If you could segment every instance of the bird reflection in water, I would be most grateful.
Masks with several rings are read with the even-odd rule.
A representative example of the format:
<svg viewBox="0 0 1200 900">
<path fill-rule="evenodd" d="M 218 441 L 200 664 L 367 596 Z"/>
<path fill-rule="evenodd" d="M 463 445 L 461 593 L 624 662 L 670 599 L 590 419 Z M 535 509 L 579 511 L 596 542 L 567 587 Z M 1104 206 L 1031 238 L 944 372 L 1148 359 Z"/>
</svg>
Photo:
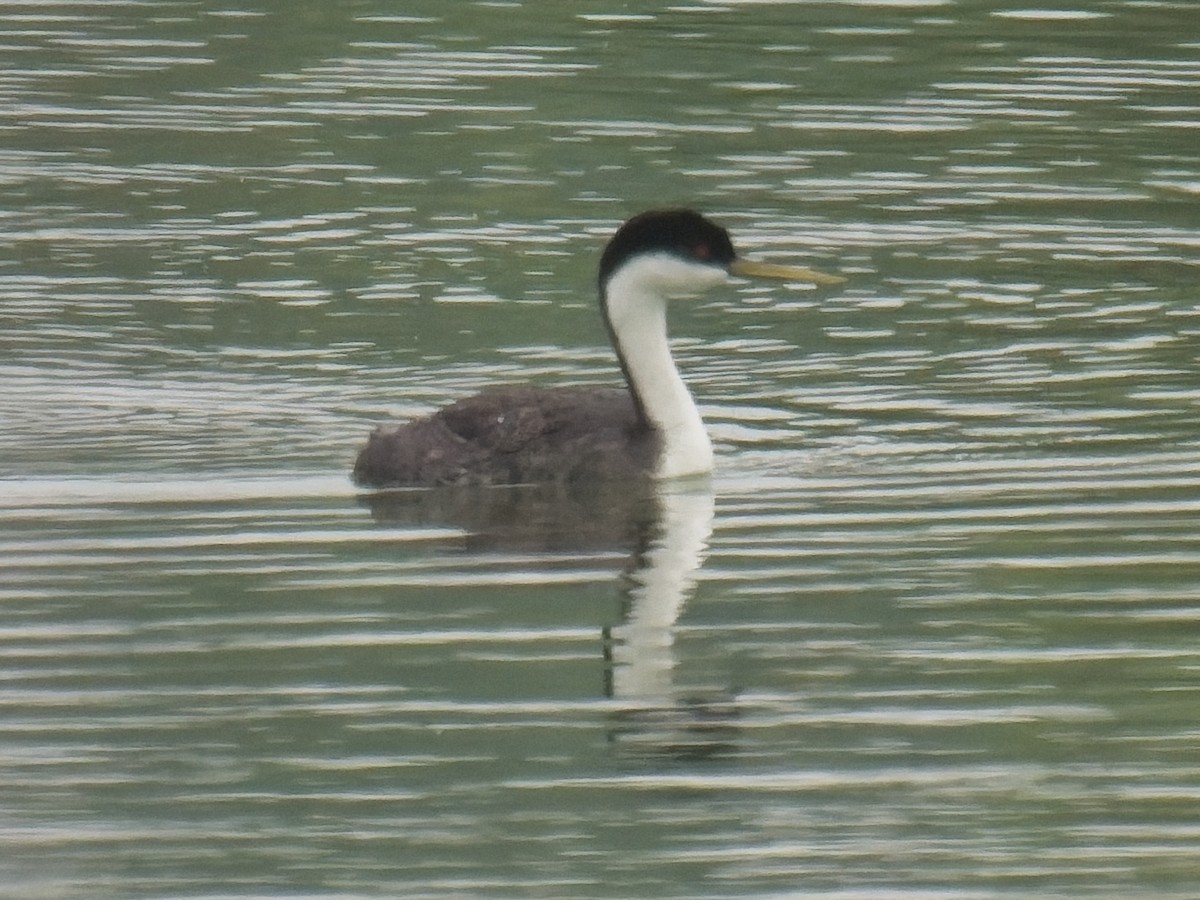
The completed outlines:
<svg viewBox="0 0 1200 900">
<path fill-rule="evenodd" d="M 714 516 L 714 498 L 710 488 L 676 483 L 660 486 L 658 526 L 627 576 L 623 621 L 605 631 L 606 692 L 617 704 L 611 738 L 624 754 L 692 758 L 720 755 L 735 749 L 737 707 L 730 692 L 678 690 L 674 682 L 678 662 L 675 647 L 676 625 L 694 589 L 709 546 Z"/>
<path fill-rule="evenodd" d="M 376 519 L 414 526 L 456 526 L 466 532 L 460 545 L 468 553 L 621 551 L 629 556 L 621 582 L 623 620 L 603 630 L 604 695 L 613 702 L 608 737 L 620 754 L 641 757 L 701 758 L 731 752 L 735 747 L 737 712 L 733 696 L 725 690 L 677 688 L 676 625 L 694 589 L 708 549 L 714 518 L 714 495 L 706 479 L 660 483 L 636 479 L 629 482 L 607 482 L 594 484 L 443 488 L 376 492 L 362 497 Z"/>
</svg>

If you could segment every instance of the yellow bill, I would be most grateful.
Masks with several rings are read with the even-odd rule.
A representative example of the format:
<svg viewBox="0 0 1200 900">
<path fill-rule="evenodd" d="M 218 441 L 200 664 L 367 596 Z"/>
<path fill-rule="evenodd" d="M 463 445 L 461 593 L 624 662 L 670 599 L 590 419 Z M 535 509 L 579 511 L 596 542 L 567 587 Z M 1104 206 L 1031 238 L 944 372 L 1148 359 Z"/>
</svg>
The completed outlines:
<svg viewBox="0 0 1200 900">
<path fill-rule="evenodd" d="M 835 285 L 844 283 L 846 279 L 842 277 L 825 273 L 804 267 L 776 264 L 738 258 L 728 267 L 731 274 L 741 277 L 756 277 L 803 282 L 821 285 Z"/>
</svg>

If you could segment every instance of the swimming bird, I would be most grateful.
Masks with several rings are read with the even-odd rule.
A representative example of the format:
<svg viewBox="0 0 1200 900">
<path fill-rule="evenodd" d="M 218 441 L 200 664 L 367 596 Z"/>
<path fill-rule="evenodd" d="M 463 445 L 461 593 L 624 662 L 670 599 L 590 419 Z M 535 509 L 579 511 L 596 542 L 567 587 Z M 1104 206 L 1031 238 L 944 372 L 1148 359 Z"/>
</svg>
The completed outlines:
<svg viewBox="0 0 1200 900">
<path fill-rule="evenodd" d="M 376 427 L 357 457 L 352 476 L 358 485 L 375 488 L 413 485 L 563 483 L 639 478 L 671 479 L 708 473 L 714 467 L 712 446 L 699 411 L 671 356 L 667 330 L 667 305 L 670 300 L 697 295 L 727 282 L 732 277 L 764 277 L 819 284 L 838 284 L 845 279 L 804 268 L 752 261 L 737 256 L 727 230 L 687 208 L 646 211 L 621 224 L 600 255 L 598 281 L 601 313 L 626 382 L 627 390 L 520 386 L 497 387 L 453 403 L 432 414 L 401 424 Z"/>
</svg>

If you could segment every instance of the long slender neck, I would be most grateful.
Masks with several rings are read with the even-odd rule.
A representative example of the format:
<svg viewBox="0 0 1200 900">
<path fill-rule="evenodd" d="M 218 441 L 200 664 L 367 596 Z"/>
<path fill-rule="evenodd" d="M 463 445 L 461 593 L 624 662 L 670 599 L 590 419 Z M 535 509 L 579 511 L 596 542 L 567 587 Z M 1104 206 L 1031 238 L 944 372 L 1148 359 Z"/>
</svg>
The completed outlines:
<svg viewBox="0 0 1200 900">
<path fill-rule="evenodd" d="M 606 285 L 603 302 L 606 322 L 640 417 L 659 433 L 662 444 L 656 471 L 657 477 L 670 478 L 710 472 L 714 463 L 712 447 L 699 411 L 672 358 L 667 334 L 666 301 L 635 261 L 619 270 Z"/>
</svg>

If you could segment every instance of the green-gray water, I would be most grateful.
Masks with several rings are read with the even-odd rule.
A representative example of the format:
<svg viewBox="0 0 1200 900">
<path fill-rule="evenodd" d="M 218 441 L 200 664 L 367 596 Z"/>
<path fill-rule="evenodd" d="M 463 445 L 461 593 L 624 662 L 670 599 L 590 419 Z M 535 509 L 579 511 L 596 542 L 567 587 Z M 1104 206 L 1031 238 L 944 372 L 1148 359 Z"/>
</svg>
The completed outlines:
<svg viewBox="0 0 1200 900">
<path fill-rule="evenodd" d="M 1199 15 L 1192 0 L 729 2 L 53 2 L 5 3 L 0 23 L 0 896 L 18 898 L 778 898 L 1194 897 L 1200 880 L 1200 281 Z M 711 213 L 749 253 L 847 274 L 843 290 L 739 284 L 672 311 L 679 360 L 711 426 L 719 463 L 712 484 L 667 491 L 655 501 L 478 491 L 371 504 L 354 493 L 346 472 L 367 430 L 499 381 L 611 385 L 617 377 L 593 303 L 594 263 L 605 236 L 630 212 L 680 202 Z"/>
</svg>

